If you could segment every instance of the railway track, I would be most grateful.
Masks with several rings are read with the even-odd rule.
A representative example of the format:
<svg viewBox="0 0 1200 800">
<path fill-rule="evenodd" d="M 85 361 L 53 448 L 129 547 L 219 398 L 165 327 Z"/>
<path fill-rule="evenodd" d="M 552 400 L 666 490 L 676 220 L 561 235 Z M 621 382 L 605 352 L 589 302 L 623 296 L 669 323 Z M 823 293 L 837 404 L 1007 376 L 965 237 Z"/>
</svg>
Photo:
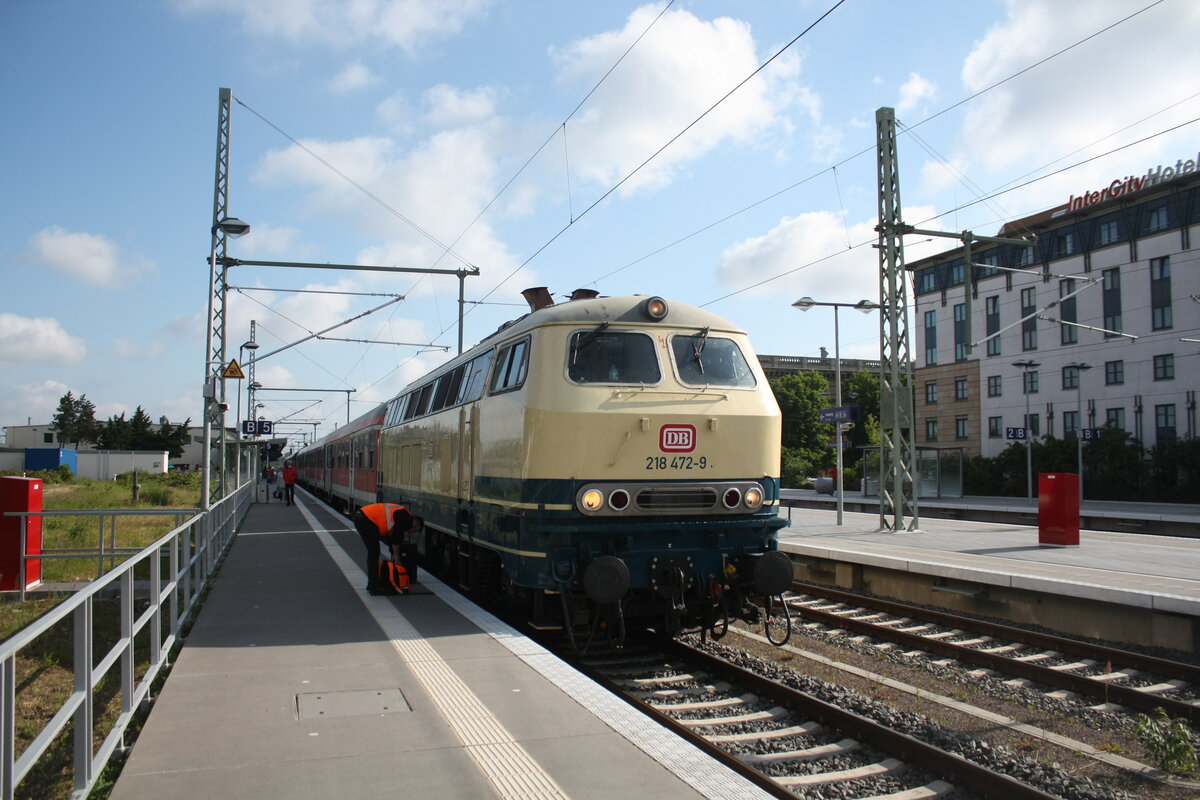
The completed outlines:
<svg viewBox="0 0 1200 800">
<path fill-rule="evenodd" d="M 952 796 L 956 798 L 984 797 L 1011 800 L 1049 800 L 1053 795 L 948 751 L 944 743 L 932 744 L 888 724 L 750 670 L 721 657 L 678 642 L 660 643 L 661 649 L 633 650 L 575 659 L 576 666 L 615 693 L 776 797 L 812 796 L 882 800 L 910 800 Z"/>
<path fill-rule="evenodd" d="M 784 598 L 796 629 L 843 634 L 848 637 L 869 637 L 876 645 L 902 648 L 906 655 L 924 655 L 932 659 L 950 659 L 1007 680 L 1016 686 L 1047 687 L 1046 693 L 1063 699 L 1096 700 L 1098 710 L 1133 710 L 1147 712 L 1161 707 L 1173 718 L 1181 718 L 1200 726 L 1200 667 L 1137 653 L 905 604 L 870 598 L 810 584 L 795 584 L 792 595 Z"/>
</svg>

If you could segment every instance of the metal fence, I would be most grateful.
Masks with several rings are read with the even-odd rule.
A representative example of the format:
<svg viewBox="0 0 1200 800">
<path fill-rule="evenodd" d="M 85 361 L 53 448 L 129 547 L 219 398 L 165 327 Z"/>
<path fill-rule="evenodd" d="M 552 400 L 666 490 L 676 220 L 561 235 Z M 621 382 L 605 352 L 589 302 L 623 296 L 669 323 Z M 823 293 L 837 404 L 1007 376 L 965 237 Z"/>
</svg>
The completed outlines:
<svg viewBox="0 0 1200 800">
<path fill-rule="evenodd" d="M 1 645 L 0 654 L 0 800 L 11 800 L 19 783 L 70 727 L 75 798 L 85 798 L 113 754 L 125 748 L 124 733 L 137 710 L 149 701 L 151 685 L 169 663 L 171 649 L 182 640 L 181 630 L 191 619 L 202 596 L 252 502 L 254 485 L 250 482 L 212 506 L 207 514 L 195 514 L 150 546 L 133 554 Z M 16 750 L 18 657 L 40 645 L 70 618 L 73 660 L 73 689 L 20 754 Z M 120 698 L 120 715 L 111 723 L 97 721 L 96 692 L 100 686 Z M 100 605 L 119 618 L 119 634 L 97 635 L 97 610 Z M 92 742 L 106 729 L 102 743 L 96 748 Z M 116 555 L 101 548 L 100 559 Z M 117 684 L 102 683 L 111 676 Z"/>
</svg>

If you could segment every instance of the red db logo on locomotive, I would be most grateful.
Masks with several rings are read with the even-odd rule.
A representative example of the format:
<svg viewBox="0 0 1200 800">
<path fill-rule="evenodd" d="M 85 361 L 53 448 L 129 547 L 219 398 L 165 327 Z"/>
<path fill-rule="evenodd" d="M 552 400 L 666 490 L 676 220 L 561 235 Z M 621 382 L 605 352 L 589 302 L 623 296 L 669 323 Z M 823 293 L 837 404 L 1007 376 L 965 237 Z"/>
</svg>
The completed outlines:
<svg viewBox="0 0 1200 800">
<path fill-rule="evenodd" d="M 663 425 L 660 430 L 660 450 L 664 452 L 692 452 L 696 445 L 696 429 L 693 425 L 685 424 Z"/>
</svg>

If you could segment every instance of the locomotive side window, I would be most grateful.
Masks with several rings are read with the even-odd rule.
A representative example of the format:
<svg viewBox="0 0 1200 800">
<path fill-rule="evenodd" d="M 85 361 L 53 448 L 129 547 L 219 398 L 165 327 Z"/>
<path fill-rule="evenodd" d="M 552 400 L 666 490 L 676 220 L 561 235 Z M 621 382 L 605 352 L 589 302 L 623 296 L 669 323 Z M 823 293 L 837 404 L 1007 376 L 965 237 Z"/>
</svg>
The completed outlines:
<svg viewBox="0 0 1200 800">
<path fill-rule="evenodd" d="M 493 375 L 490 390 L 494 393 L 515 389 L 523 384 L 527 368 L 527 359 L 529 340 L 523 339 L 504 346 L 499 349 L 496 360 L 496 368 Z"/>
<path fill-rule="evenodd" d="M 482 396 L 487 374 L 496 352 L 491 350 L 473 359 L 467 366 L 467 371 L 461 386 L 461 391 L 457 403 L 467 403 L 476 401 Z"/>
<path fill-rule="evenodd" d="M 754 387 L 756 383 L 754 375 L 736 342 L 730 339 L 710 337 L 705 329 L 694 335 L 675 334 L 671 339 L 671 349 L 680 383 L 690 386 Z"/>
<path fill-rule="evenodd" d="M 654 341 L 648 334 L 631 332 L 611 332 L 598 328 L 594 330 L 577 332 L 572 335 L 568 350 L 568 377 L 574 383 L 614 383 L 657 384 L 661 379 L 661 371 L 655 351 Z"/>
</svg>

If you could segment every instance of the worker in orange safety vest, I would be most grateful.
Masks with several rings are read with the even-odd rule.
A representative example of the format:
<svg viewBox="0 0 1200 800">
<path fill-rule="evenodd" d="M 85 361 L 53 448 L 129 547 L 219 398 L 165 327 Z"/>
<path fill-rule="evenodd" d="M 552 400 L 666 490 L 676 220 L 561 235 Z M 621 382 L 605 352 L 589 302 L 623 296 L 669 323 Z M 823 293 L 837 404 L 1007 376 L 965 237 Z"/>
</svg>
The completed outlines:
<svg viewBox="0 0 1200 800">
<path fill-rule="evenodd" d="M 411 579 L 416 579 L 416 545 L 411 536 L 424 530 L 423 518 L 414 515 L 404 506 L 391 503 L 375 503 L 360 508 L 355 515 L 355 526 L 367 550 L 367 559 L 368 593 L 373 595 L 394 594 L 395 590 L 379 577 L 380 546 L 381 542 L 390 546 L 393 561 L 404 566 Z"/>
</svg>

